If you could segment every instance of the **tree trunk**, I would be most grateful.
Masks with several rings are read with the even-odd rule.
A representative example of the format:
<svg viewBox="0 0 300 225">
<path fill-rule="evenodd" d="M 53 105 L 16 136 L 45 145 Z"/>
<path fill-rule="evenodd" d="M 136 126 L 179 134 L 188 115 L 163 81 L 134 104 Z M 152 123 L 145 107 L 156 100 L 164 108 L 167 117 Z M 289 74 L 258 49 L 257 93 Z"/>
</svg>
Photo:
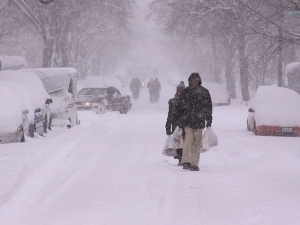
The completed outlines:
<svg viewBox="0 0 300 225">
<path fill-rule="evenodd" d="M 51 66 L 51 62 L 52 58 L 53 50 L 54 41 L 50 40 L 44 40 L 43 56 L 43 60 L 42 67 L 45 68 L 50 68 Z"/>
<path fill-rule="evenodd" d="M 212 44 L 213 61 L 212 66 L 213 66 L 212 71 L 213 69 L 213 79 L 215 83 L 221 83 L 221 80 L 219 72 L 218 63 L 217 50 L 216 43 L 216 39 L 214 35 L 211 36 L 212 40 L 211 44 Z"/>
<path fill-rule="evenodd" d="M 69 67 L 70 65 L 70 55 L 69 57 L 70 49 L 69 51 L 70 47 L 69 38 L 70 32 L 68 24 L 67 25 L 62 33 L 62 36 L 60 46 L 61 62 L 61 66 L 64 67 Z"/>
<path fill-rule="evenodd" d="M 242 99 L 243 101 L 247 101 L 250 100 L 249 90 L 248 85 L 248 63 L 246 57 L 246 39 L 245 35 L 244 26 L 242 25 L 240 25 L 239 30 L 239 54 L 240 72 L 240 79 L 241 85 Z"/>
<path fill-rule="evenodd" d="M 224 63 L 225 61 L 225 70 L 226 86 L 228 91 L 231 95 L 231 99 L 236 99 L 236 88 L 235 79 L 233 71 L 234 65 L 234 60 L 236 49 L 236 43 L 237 41 L 235 35 L 231 36 L 229 36 L 222 42 L 225 54 Z"/>
<path fill-rule="evenodd" d="M 250 100 L 250 97 L 248 85 L 248 73 L 249 75 L 248 66 L 248 62 L 246 56 L 246 44 L 245 25 L 244 10 L 245 10 L 244 6 L 242 2 L 239 2 L 238 22 L 237 26 L 238 36 L 238 42 L 239 46 L 238 48 L 239 54 L 240 74 L 240 83 L 241 87 L 242 99 L 243 101 L 247 101 Z"/>
<path fill-rule="evenodd" d="M 231 99 L 236 99 L 236 93 L 235 78 L 233 73 L 233 69 L 232 60 L 230 61 L 226 61 L 225 66 L 225 72 L 226 82 L 226 86 L 228 91 L 231 95 Z"/>
</svg>

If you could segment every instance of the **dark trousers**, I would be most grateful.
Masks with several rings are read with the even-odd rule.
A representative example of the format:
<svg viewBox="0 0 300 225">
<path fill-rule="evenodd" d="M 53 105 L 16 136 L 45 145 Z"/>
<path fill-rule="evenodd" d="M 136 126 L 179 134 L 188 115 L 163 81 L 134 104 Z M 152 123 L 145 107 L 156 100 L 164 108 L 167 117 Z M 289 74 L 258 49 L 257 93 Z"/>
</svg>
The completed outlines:
<svg viewBox="0 0 300 225">
<path fill-rule="evenodd" d="M 182 148 L 180 149 L 176 149 L 177 155 L 177 156 L 173 157 L 179 160 L 179 163 L 181 163 L 183 150 Z"/>
</svg>

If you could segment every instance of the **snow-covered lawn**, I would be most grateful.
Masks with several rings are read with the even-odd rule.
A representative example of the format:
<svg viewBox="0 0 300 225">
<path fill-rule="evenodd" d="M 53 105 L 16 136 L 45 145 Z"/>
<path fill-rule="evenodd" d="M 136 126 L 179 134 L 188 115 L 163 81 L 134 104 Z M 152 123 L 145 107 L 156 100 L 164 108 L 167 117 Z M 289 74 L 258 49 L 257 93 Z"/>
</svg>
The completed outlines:
<svg viewBox="0 0 300 225">
<path fill-rule="evenodd" d="M 140 99 L 136 101 L 127 115 L 111 112 L 101 115 L 90 112 L 79 112 L 81 125 L 69 130 L 57 127 L 44 138 L 30 139 L 23 143 L 0 145 L 0 224 L 41 225 L 75 225 L 90 224 L 113 225 L 122 224 L 139 225 L 143 224 L 156 225 L 197 225 L 201 224 L 214 225 L 297 225 L 300 220 L 300 138 L 255 136 L 252 132 L 247 132 L 246 125 L 248 107 L 238 102 L 228 106 L 214 107 L 212 127 L 219 137 L 219 146 L 200 156 L 200 172 L 187 171 L 176 165 L 176 160 L 161 154 L 166 137 L 164 128 L 167 114 L 167 100 L 173 96 L 176 87 L 163 86 L 159 104 L 150 104 L 148 100 L 148 90 L 142 90 Z"/>
</svg>

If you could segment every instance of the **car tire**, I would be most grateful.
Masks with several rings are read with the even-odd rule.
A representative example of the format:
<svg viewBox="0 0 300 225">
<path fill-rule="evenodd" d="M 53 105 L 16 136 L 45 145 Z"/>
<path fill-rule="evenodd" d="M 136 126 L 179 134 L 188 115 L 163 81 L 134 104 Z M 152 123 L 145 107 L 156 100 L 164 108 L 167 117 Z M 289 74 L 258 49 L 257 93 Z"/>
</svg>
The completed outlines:
<svg viewBox="0 0 300 225">
<path fill-rule="evenodd" d="M 97 109 L 96 113 L 99 114 L 104 114 L 105 112 L 105 104 L 102 102 L 100 102 L 97 108 Z"/>
</svg>

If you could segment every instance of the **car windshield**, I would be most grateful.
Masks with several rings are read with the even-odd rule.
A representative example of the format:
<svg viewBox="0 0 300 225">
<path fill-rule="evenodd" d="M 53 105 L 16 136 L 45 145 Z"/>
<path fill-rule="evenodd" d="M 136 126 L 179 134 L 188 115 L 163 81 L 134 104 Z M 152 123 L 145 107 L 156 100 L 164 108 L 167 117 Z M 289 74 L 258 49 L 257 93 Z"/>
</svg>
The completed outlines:
<svg viewBox="0 0 300 225">
<path fill-rule="evenodd" d="M 98 96 L 105 95 L 107 93 L 106 88 L 86 88 L 82 89 L 81 91 L 79 91 L 78 95 L 87 95 Z"/>
</svg>

